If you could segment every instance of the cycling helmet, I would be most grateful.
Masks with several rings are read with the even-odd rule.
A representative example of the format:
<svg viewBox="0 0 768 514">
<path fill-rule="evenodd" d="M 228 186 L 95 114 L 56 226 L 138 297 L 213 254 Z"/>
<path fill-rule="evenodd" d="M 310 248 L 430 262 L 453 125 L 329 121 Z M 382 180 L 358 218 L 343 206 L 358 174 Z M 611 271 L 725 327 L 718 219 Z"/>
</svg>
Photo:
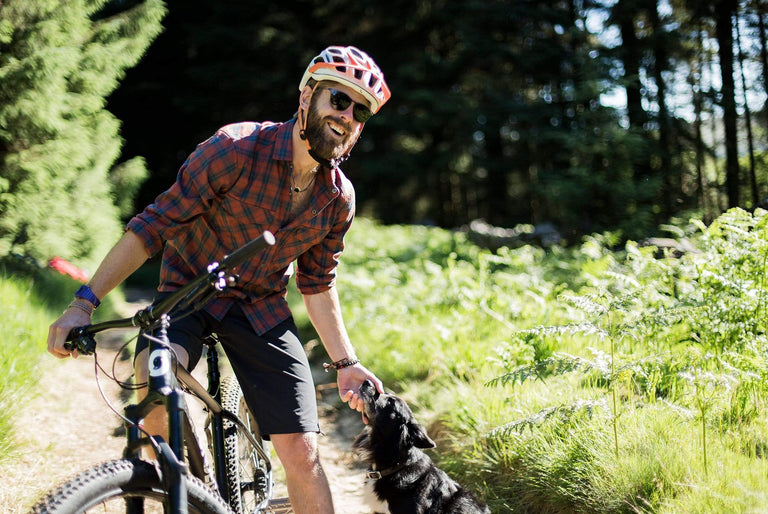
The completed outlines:
<svg viewBox="0 0 768 514">
<path fill-rule="evenodd" d="M 384 80 L 384 75 L 371 57 L 364 52 L 353 46 L 330 46 L 324 50 L 310 62 L 299 84 L 299 91 L 303 90 L 310 78 L 319 82 L 325 80 L 334 81 L 352 88 L 369 100 L 371 112 L 376 113 L 383 104 L 387 102 L 391 95 L 390 91 Z"/>
</svg>

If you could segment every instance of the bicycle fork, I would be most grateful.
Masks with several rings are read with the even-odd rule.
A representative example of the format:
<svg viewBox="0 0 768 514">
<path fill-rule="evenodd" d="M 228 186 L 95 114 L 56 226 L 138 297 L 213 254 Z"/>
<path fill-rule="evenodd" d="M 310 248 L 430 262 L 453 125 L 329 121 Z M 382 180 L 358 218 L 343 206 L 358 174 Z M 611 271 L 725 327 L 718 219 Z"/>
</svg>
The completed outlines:
<svg viewBox="0 0 768 514">
<path fill-rule="evenodd" d="M 184 514 L 188 513 L 186 479 L 188 472 L 188 467 L 183 461 L 184 429 L 184 418 L 186 411 L 185 397 L 177 382 L 173 368 L 172 352 L 169 345 L 167 336 L 168 318 L 163 315 L 157 343 L 153 337 L 149 337 L 148 389 L 147 396 L 138 404 L 130 405 L 125 408 L 126 418 L 131 421 L 127 425 L 127 437 L 126 458 L 140 457 L 141 448 L 147 441 L 139 427 L 140 422 L 157 406 L 165 405 L 168 418 L 168 443 L 158 436 L 152 438 L 156 441 L 152 445 L 155 451 L 162 475 L 162 479 L 169 496 L 169 505 L 166 506 L 170 512 Z M 143 512 L 142 499 L 128 500 L 127 512 Z"/>
</svg>

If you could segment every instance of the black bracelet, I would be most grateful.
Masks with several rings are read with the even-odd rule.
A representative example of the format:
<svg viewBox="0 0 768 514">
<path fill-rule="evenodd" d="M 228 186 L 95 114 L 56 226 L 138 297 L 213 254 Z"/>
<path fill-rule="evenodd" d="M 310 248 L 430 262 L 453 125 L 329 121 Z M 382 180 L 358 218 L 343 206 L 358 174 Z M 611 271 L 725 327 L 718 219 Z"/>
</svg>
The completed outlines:
<svg viewBox="0 0 768 514">
<path fill-rule="evenodd" d="M 326 373 L 332 368 L 337 370 L 356 365 L 361 362 L 357 358 L 353 359 L 345 358 L 338 361 L 331 363 L 324 363 L 323 366 Z"/>
</svg>

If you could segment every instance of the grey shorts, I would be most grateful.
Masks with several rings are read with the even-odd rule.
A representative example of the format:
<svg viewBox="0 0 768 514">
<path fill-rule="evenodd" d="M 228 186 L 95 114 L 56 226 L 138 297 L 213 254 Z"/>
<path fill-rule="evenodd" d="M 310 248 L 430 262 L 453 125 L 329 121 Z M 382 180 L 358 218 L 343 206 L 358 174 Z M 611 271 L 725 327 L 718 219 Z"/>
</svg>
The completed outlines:
<svg viewBox="0 0 768 514">
<path fill-rule="evenodd" d="M 246 401 L 266 439 L 272 434 L 319 432 L 319 424 L 314 384 L 306 354 L 300 340 L 293 318 L 288 319 L 264 334 L 258 336 L 239 307 L 235 304 L 220 322 L 204 311 L 197 312 L 176 322 L 172 322 L 168 332 L 168 340 L 185 348 L 189 356 L 189 370 L 193 369 L 202 355 L 203 341 L 209 334 L 216 333 L 241 387 Z M 148 346 L 148 339 L 139 336 L 136 346 L 136 354 Z"/>
</svg>

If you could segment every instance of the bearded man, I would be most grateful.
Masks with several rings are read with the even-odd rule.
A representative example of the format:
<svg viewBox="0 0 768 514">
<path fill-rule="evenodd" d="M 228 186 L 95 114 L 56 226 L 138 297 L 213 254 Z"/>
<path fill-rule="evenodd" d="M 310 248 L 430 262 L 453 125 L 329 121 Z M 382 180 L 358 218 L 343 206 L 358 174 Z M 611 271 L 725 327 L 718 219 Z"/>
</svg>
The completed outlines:
<svg viewBox="0 0 768 514">
<path fill-rule="evenodd" d="M 369 378 L 382 393 L 382 383 L 358 361 L 344 325 L 335 283 L 337 266 L 355 211 L 354 189 L 339 167 L 358 139 L 366 121 L 391 97 L 380 69 L 368 55 L 355 47 L 331 46 L 310 61 L 299 85 L 299 109 L 292 120 L 282 123 L 238 123 L 225 126 L 196 148 L 179 170 L 175 183 L 128 223 L 124 235 L 109 252 L 87 285 L 80 288 L 69 308 L 49 329 L 48 350 L 60 359 L 73 354 L 63 344 L 71 328 L 86 325 L 99 302 L 149 258 L 162 250 L 162 264 L 156 302 L 186 283 L 213 263 L 267 231 L 274 233 L 276 244 L 238 269 L 239 281 L 199 312 L 173 323 L 167 333 L 181 364 L 191 370 L 201 357 L 204 337 L 216 332 L 264 438 L 269 438 L 285 469 L 290 501 L 295 512 L 334 512 L 331 492 L 319 458 L 317 436 L 320 431 L 314 386 L 309 365 L 284 294 L 296 263 L 296 281 L 310 319 L 336 369 L 339 394 L 352 410 L 364 410 L 358 387 Z M 147 382 L 147 339 L 138 339 L 134 364 L 137 383 Z M 144 422 L 151 434 L 166 435 L 166 414 L 157 408 Z"/>
</svg>

